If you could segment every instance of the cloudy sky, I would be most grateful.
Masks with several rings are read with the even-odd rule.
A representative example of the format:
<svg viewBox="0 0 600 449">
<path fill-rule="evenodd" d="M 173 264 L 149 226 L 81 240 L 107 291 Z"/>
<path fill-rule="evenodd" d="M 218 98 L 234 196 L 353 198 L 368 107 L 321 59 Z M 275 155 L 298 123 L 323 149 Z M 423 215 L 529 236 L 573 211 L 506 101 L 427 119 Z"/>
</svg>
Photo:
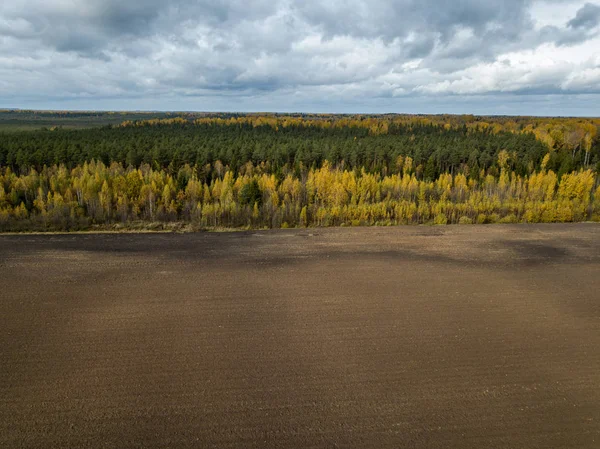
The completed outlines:
<svg viewBox="0 0 600 449">
<path fill-rule="evenodd" d="M 4 0 L 0 5 L 0 107 L 74 109 L 250 111 L 383 112 L 566 115 L 600 115 L 600 0 L 582 1 L 560 0 L 131 0 Z"/>
</svg>

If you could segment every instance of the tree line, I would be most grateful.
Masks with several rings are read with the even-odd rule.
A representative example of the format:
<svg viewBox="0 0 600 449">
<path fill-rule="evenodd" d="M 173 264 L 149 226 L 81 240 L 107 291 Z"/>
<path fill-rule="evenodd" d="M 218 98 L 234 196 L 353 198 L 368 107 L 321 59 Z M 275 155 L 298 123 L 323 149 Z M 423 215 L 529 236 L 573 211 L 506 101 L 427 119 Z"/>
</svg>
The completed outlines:
<svg viewBox="0 0 600 449">
<path fill-rule="evenodd" d="M 113 162 L 109 165 L 94 161 L 69 169 L 62 165 L 45 167 L 39 172 L 33 169 L 26 174 L 17 174 L 7 167 L 0 170 L 0 231 L 16 230 L 84 229 L 92 225 L 125 224 L 141 220 L 147 222 L 189 222 L 198 228 L 223 227 L 279 228 L 309 226 L 486 223 L 600 221 L 600 190 L 596 174 L 590 169 L 565 174 L 560 178 L 551 170 L 545 169 L 550 155 L 545 156 L 539 171 L 523 176 L 510 169 L 508 152 L 500 155 L 500 173 L 495 177 L 483 170 L 476 176 L 445 173 L 433 180 L 418 179 L 410 156 L 402 159 L 399 172 L 386 175 L 336 168 L 326 161 L 318 168 L 302 169 L 299 174 L 292 171 L 279 177 L 271 173 L 265 163 L 257 165 L 247 162 L 237 173 L 225 166 L 215 167 L 210 182 L 202 179 L 194 168 L 186 164 L 174 175 L 163 169 L 156 170 L 146 163 L 137 168 Z"/>
<path fill-rule="evenodd" d="M 536 137 L 534 132 L 515 133 L 507 131 L 496 132 L 491 128 L 447 127 L 435 124 L 409 124 L 388 125 L 386 133 L 374 133 L 368 128 L 348 126 L 325 128 L 295 125 L 274 127 L 268 124 L 230 123 L 221 124 L 205 123 L 184 123 L 152 124 L 72 130 L 61 129 L 0 134 L 0 166 L 7 166 L 19 173 L 32 167 L 39 171 L 44 165 L 63 164 L 69 168 L 94 160 L 109 164 L 113 162 L 139 167 L 142 163 L 149 164 L 155 169 L 168 169 L 173 173 L 186 164 L 200 168 L 218 161 L 236 171 L 249 160 L 255 164 L 267 162 L 275 173 L 285 168 L 318 167 L 326 160 L 338 167 L 348 169 L 364 169 L 371 173 L 391 174 L 397 170 L 396 161 L 399 156 L 413 158 L 418 177 L 433 179 L 442 173 L 477 172 L 481 169 L 497 169 L 497 158 L 501 150 L 510 152 L 512 169 L 523 176 L 537 170 L 543 156 L 550 151 L 549 169 L 561 174 L 582 168 L 596 168 L 600 161 L 600 149 L 595 139 L 588 145 L 582 143 L 577 146 L 563 144 L 551 146 Z"/>
<path fill-rule="evenodd" d="M 439 223 L 540 222 L 598 220 L 600 153 L 596 119 L 475 118 L 470 116 L 362 116 L 224 115 L 212 116 L 192 116 L 126 121 L 117 126 L 72 130 L 61 129 L 0 133 L 0 230 L 39 229 L 75 229 L 119 223 L 184 221 L 199 227 L 265 227 Z"/>
</svg>

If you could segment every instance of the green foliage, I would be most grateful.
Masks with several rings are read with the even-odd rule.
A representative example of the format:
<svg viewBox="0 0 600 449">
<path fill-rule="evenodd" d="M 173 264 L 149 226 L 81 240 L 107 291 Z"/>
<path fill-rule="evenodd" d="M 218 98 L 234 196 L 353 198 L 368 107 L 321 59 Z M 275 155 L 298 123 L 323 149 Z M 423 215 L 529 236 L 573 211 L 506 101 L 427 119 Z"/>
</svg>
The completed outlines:
<svg viewBox="0 0 600 449">
<path fill-rule="evenodd" d="M 259 206 L 263 205 L 262 204 L 262 193 L 259 185 L 257 180 L 255 178 L 250 182 L 245 184 L 240 191 L 239 195 L 240 205 L 254 205 L 255 203 Z"/>
<path fill-rule="evenodd" d="M 256 166 L 262 165 L 275 174 L 299 171 L 314 166 L 319 168 L 326 159 L 332 166 L 355 170 L 365 170 L 370 173 L 396 173 L 398 158 L 402 156 L 404 163 L 403 170 L 431 180 L 435 180 L 440 173 L 490 169 L 497 165 L 499 151 L 506 150 L 517 155 L 511 159 L 511 168 L 522 175 L 529 173 L 531 166 L 537 167 L 549 148 L 530 133 L 495 132 L 488 128 L 449 128 L 434 124 L 391 124 L 385 134 L 372 134 L 368 128 L 348 126 L 326 128 L 305 126 L 300 123 L 278 128 L 245 124 L 186 123 L 109 127 L 73 130 L 65 129 L 5 133 L 0 140 L 0 164 L 21 172 L 33 167 L 39 170 L 45 165 L 62 164 L 69 168 L 94 160 L 108 164 L 115 162 L 136 167 L 146 163 L 155 169 L 165 169 L 175 176 L 186 163 L 196 170 L 202 181 L 211 181 L 217 161 L 237 173 L 250 161 Z M 558 153 L 548 166 L 555 171 L 562 164 L 572 163 L 574 170 L 582 166 L 583 158 L 580 152 L 573 162 L 564 162 L 565 158 L 572 160 L 571 152 L 565 150 Z M 594 163 L 599 159 L 597 148 L 593 147 L 590 160 Z"/>
</svg>

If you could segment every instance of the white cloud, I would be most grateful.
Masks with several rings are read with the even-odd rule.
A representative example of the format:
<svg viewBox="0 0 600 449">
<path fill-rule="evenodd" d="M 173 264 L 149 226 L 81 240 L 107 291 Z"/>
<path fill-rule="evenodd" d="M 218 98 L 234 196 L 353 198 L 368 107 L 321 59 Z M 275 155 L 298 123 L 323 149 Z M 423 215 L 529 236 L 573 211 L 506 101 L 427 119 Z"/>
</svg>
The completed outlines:
<svg viewBox="0 0 600 449">
<path fill-rule="evenodd" d="M 369 108 L 381 104 L 381 110 L 410 101 L 435 105 L 439 96 L 464 97 L 464 105 L 476 97 L 478 102 L 486 97 L 500 108 L 502 95 L 560 96 L 576 103 L 578 95 L 600 94 L 600 31 L 595 14 L 598 1 L 512 0 L 498 2 L 467 0 L 458 4 L 437 0 L 360 0 L 327 2 L 286 0 L 244 2 L 240 0 L 200 1 L 176 0 L 172 2 L 149 0 L 127 3 L 115 0 L 16 0 L 0 4 L 0 102 L 15 106 L 49 101 L 53 104 L 80 99 L 94 109 L 96 104 L 122 104 L 121 108 L 141 107 L 145 104 L 184 105 L 222 104 L 222 109 L 232 109 L 244 104 L 271 105 L 272 110 L 287 107 L 291 99 L 299 107 L 326 106 L 331 110 L 349 104 Z"/>
<path fill-rule="evenodd" d="M 562 27 L 566 26 L 568 21 L 576 15 L 577 11 L 583 7 L 587 0 L 571 1 L 543 0 L 530 3 L 529 12 L 533 20 L 536 29 L 540 29 L 546 26 L 551 26 Z"/>
</svg>

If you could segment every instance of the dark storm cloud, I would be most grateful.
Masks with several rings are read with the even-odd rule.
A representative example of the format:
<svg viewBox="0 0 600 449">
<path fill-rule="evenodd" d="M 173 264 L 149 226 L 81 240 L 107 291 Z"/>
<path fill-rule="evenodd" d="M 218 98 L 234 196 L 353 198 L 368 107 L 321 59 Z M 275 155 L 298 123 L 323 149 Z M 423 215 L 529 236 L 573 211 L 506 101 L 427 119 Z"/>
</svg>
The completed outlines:
<svg viewBox="0 0 600 449">
<path fill-rule="evenodd" d="M 58 51 L 73 51 L 83 54 L 93 55 L 102 50 L 109 50 L 126 46 L 128 39 L 149 38 L 153 36 L 177 36 L 183 26 L 187 23 L 202 24 L 217 29 L 229 20 L 235 21 L 267 13 L 266 2 L 262 1 L 253 2 L 254 8 L 245 7 L 242 1 L 180 0 L 169 1 L 155 0 L 139 0 L 127 2 L 120 0 L 75 0 L 70 2 L 46 0 L 27 0 L 16 4 L 4 12 L 8 24 L 0 25 L 0 35 L 13 36 L 22 39 L 38 39 L 41 45 L 51 47 Z"/>
<path fill-rule="evenodd" d="M 567 23 L 568 27 L 577 29 L 580 28 L 590 29 L 596 27 L 600 22 L 600 6 L 589 3 L 587 3 L 579 10 L 574 18 Z"/>
<path fill-rule="evenodd" d="M 290 47 L 284 36 L 271 35 L 263 37 L 261 21 L 269 17 L 280 8 L 286 9 L 288 2 L 268 2 L 262 1 L 247 3 L 240 1 L 177 0 L 168 2 L 156 0 L 139 0 L 131 3 L 118 0 L 78 0 L 72 2 L 29 0 L 5 13 L 11 19 L 22 22 L 21 26 L 13 29 L 0 27 L 0 33 L 39 40 L 41 45 L 48 45 L 59 51 L 73 51 L 84 54 L 94 55 L 103 50 L 122 49 L 124 40 L 156 36 L 177 36 L 187 24 L 203 25 L 217 34 L 224 33 L 238 26 L 255 22 L 253 32 L 238 36 L 246 48 L 256 48 L 261 45 L 281 51 Z M 381 38 L 389 42 L 416 34 L 414 41 L 406 43 L 405 53 L 409 57 L 422 57 L 430 54 L 436 41 L 443 46 L 460 28 L 472 28 L 476 39 L 487 40 L 492 46 L 515 41 L 531 23 L 526 10 L 528 0 L 508 0 L 500 2 L 483 2 L 475 0 L 448 2 L 437 0 L 402 0 L 398 1 L 372 0 L 368 2 L 361 0 L 334 1 L 327 2 L 310 0 L 290 3 L 286 19 L 287 26 L 316 27 L 328 38 L 340 35 L 371 38 Z"/>
<path fill-rule="evenodd" d="M 316 0 L 307 0 L 298 5 L 298 12 L 311 23 L 321 26 L 327 35 L 348 35 L 366 37 L 383 37 L 389 39 L 405 36 L 413 30 L 432 31 L 446 37 L 450 36 L 457 27 L 469 27 L 482 32 L 487 24 L 494 23 L 505 27 L 510 36 L 513 27 L 522 27 L 528 23 L 526 7 L 530 2 L 526 0 L 508 0 L 500 2 L 484 2 L 476 0 L 463 0 L 452 2 L 433 0 L 404 0 L 396 1 L 374 0 L 367 2 L 355 0 L 334 0 L 327 2 Z"/>
<path fill-rule="evenodd" d="M 421 34 L 416 37 L 415 40 L 404 44 L 405 55 L 406 54 L 408 58 L 423 58 L 427 56 L 431 53 L 435 46 L 436 40 L 434 36 Z"/>
<path fill-rule="evenodd" d="M 576 11 L 575 17 L 567 22 L 566 27 L 562 28 L 554 26 L 548 26 L 541 29 L 539 35 L 541 41 L 553 42 L 560 46 L 570 46 L 587 41 L 598 34 L 597 28 L 600 23 L 600 6 L 589 3 L 587 3 Z"/>
</svg>

